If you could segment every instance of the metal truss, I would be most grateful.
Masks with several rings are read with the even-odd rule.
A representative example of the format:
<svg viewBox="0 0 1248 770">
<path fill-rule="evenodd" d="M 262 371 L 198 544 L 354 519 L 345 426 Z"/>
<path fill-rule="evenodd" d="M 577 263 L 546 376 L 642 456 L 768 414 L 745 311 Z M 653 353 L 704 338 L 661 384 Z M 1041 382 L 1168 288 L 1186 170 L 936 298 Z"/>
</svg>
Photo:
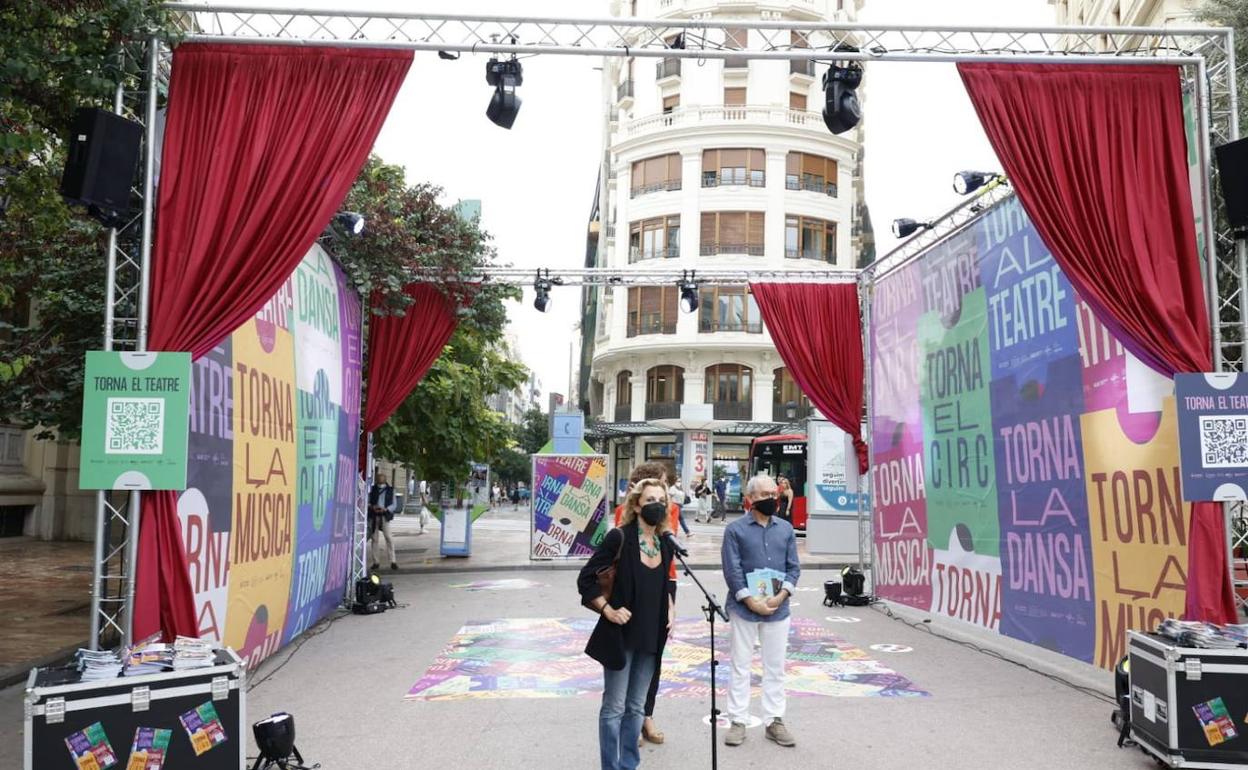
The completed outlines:
<svg viewBox="0 0 1248 770">
<path fill-rule="evenodd" d="M 757 282 L 828 283 L 856 283 L 859 279 L 859 270 L 834 268 L 780 269 L 722 269 L 641 268 L 637 269 L 608 268 L 530 269 L 524 268 L 498 267 L 464 275 L 451 275 L 435 270 L 416 271 L 412 275 L 412 281 L 430 283 L 485 283 L 518 286 L 531 286 L 538 280 L 548 281 L 554 286 L 649 286 L 675 284 L 684 281 L 690 281 L 700 285 L 746 285 Z"/>
<path fill-rule="evenodd" d="M 120 56 L 121 78 L 116 89 L 112 111 L 144 126 L 144 169 L 142 186 L 131 191 L 139 205 L 129 220 L 108 232 L 105 316 L 102 345 L 103 350 L 140 351 L 146 350 L 152 223 L 156 102 L 160 83 L 168 83 L 169 51 L 160 41 L 153 39 L 123 46 Z M 130 644 L 141 493 L 103 490 L 97 492 L 90 637 L 88 641 L 90 649 Z"/>
</svg>

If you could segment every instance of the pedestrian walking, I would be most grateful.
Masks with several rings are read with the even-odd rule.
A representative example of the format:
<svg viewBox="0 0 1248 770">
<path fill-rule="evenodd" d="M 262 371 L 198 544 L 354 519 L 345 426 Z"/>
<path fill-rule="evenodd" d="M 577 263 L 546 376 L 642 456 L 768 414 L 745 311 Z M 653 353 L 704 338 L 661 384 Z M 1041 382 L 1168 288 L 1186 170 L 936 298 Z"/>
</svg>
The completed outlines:
<svg viewBox="0 0 1248 770">
<path fill-rule="evenodd" d="M 792 523 L 794 492 L 790 482 L 784 475 L 778 477 L 777 516 L 787 522 Z"/>
<path fill-rule="evenodd" d="M 371 571 L 377 571 L 383 562 L 378 555 L 378 548 L 384 554 L 388 556 L 387 560 L 392 570 L 398 570 L 390 525 L 397 509 L 395 493 L 393 488 L 382 472 L 377 470 L 373 484 L 369 492 L 369 507 L 368 534 L 373 556 Z M 384 547 L 380 547 L 378 541 L 384 539 Z"/>
<path fill-rule="evenodd" d="M 761 638 L 762 681 L 761 698 L 766 737 L 782 746 L 795 746 L 795 740 L 783 721 L 786 707 L 784 676 L 790 616 L 789 600 L 800 575 L 795 533 L 791 524 L 776 517 L 778 489 L 771 477 L 759 474 L 748 481 L 746 496 L 750 503 L 749 512 L 726 527 L 721 552 L 723 573 L 729 592 L 728 608 L 731 630 L 731 663 L 727 710 L 730 726 L 724 742 L 729 746 L 738 746 L 745 741 L 751 688 L 751 671 L 755 642 Z M 762 580 L 765 599 L 750 586 L 756 581 L 749 575 L 763 569 L 782 571 L 784 576 L 778 591 L 770 579 Z"/>
<path fill-rule="evenodd" d="M 695 517 L 695 521 L 700 522 L 709 522 L 711 515 L 711 505 L 714 492 L 710 484 L 708 484 L 704 476 L 698 476 L 695 480 L 693 488 L 693 495 L 697 508 L 697 513 Z"/>
<path fill-rule="evenodd" d="M 723 476 L 715 481 L 713 486 L 715 495 L 714 502 L 715 509 L 719 516 L 721 523 L 726 523 L 726 504 L 727 482 Z"/>
<path fill-rule="evenodd" d="M 643 728 L 645 696 L 674 618 L 674 603 L 665 585 L 673 556 L 670 544 L 660 536 L 669 530 L 666 492 L 661 479 L 644 479 L 628 494 L 620 526 L 611 530 L 578 575 L 578 590 L 584 605 L 601 614 L 584 652 L 603 665 L 604 685 L 599 717 L 600 762 L 602 770 L 633 770 L 640 765 L 639 739 Z"/>
<path fill-rule="evenodd" d="M 686 538 L 692 538 L 693 534 L 688 528 L 684 518 L 684 506 L 690 501 L 689 497 L 681 487 L 679 477 L 673 481 L 668 489 L 669 498 L 678 508 L 678 521 L 680 529 L 684 532 Z"/>
</svg>

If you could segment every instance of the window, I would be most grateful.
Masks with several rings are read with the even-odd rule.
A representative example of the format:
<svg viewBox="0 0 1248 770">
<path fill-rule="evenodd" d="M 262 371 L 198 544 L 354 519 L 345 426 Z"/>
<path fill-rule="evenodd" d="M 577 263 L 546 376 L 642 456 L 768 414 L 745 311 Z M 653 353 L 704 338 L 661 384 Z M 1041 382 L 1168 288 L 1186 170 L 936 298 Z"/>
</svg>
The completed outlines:
<svg viewBox="0 0 1248 770">
<path fill-rule="evenodd" d="M 742 50 L 746 48 L 748 41 L 748 30 L 744 28 L 726 28 L 725 33 L 725 40 L 724 45 L 726 49 L 735 50 Z M 729 56 L 724 61 L 724 69 L 741 69 L 748 68 L 748 57 L 742 56 Z"/>
<path fill-rule="evenodd" d="M 727 107 L 740 107 L 746 104 L 746 87 L 732 87 L 724 89 L 724 105 Z"/>
<path fill-rule="evenodd" d="M 617 406 L 624 406 L 631 405 L 632 399 L 631 372 L 627 370 L 620 372 L 616 378 L 616 402 Z"/>
<path fill-rule="evenodd" d="M 807 110 L 807 95 L 802 93 L 794 92 L 790 92 L 790 98 L 789 109 L 794 110 L 803 111 Z"/>
<path fill-rule="evenodd" d="M 704 151 L 702 167 L 702 187 L 714 187 L 722 185 L 748 185 L 752 187 L 765 187 L 765 152 L 761 149 L 717 149 Z"/>
<path fill-rule="evenodd" d="M 637 161 L 632 164 L 630 197 L 656 192 L 681 189 L 681 156 L 677 153 L 670 154 Z"/>
<path fill-rule="evenodd" d="M 786 257 L 817 260 L 835 264 L 836 260 L 836 223 L 810 217 L 787 216 L 786 220 L 785 239 Z"/>
<path fill-rule="evenodd" d="M 674 258 L 679 256 L 680 217 L 676 215 L 656 218 L 630 223 L 629 262 L 658 258 Z"/>
<path fill-rule="evenodd" d="M 763 255 L 764 212 L 704 212 L 701 216 L 701 239 L 700 254 L 704 256 L 723 254 L 745 254 L 751 256 L 759 256 Z"/>
<path fill-rule="evenodd" d="M 682 403 L 684 398 L 683 385 L 683 367 L 670 365 L 652 367 L 647 373 L 647 391 L 646 404 L 669 403 Z"/>
<path fill-rule="evenodd" d="M 790 73 L 803 75 L 814 78 L 815 73 L 815 61 L 808 59 L 792 59 L 790 62 Z M 809 34 L 795 30 L 790 32 L 790 43 L 791 49 L 806 49 L 810 48 Z"/>
<path fill-rule="evenodd" d="M 747 366 L 736 364 L 719 364 L 708 367 L 705 371 L 706 393 L 705 402 L 710 403 L 748 403 L 751 398 L 751 390 L 752 370 Z"/>
<path fill-rule="evenodd" d="M 670 114 L 680 103 L 680 96 L 678 93 L 663 98 L 662 107 L 663 114 Z"/>
<path fill-rule="evenodd" d="M 790 190 L 803 190 L 823 193 L 831 197 L 837 197 L 837 181 L 838 165 L 836 160 L 819 156 L 797 152 L 789 152 L 786 161 L 786 188 Z"/>
<path fill-rule="evenodd" d="M 786 367 L 781 367 L 774 370 L 773 395 L 773 422 L 787 422 L 786 406 L 791 402 L 797 405 L 797 411 L 794 419 L 803 419 L 810 416 L 813 411 L 809 400 L 801 390 L 796 381 Z"/>
<path fill-rule="evenodd" d="M 756 333 L 762 333 L 762 324 L 761 315 L 753 295 L 749 293 L 745 287 L 723 286 L 704 287 L 700 293 L 699 316 L 699 333 L 708 333 L 730 331 Z"/>
<path fill-rule="evenodd" d="M 672 286 L 655 286 L 653 287 L 631 287 L 628 291 L 628 314 L 627 337 L 649 334 L 675 334 L 678 315 L 679 288 Z"/>
</svg>

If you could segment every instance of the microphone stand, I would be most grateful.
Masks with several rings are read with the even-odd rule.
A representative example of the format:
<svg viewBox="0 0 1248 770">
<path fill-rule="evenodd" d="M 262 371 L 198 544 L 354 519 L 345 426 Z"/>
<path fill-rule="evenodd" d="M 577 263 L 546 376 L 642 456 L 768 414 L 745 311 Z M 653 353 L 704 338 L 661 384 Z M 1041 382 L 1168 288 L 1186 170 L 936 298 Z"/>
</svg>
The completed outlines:
<svg viewBox="0 0 1248 770">
<path fill-rule="evenodd" d="M 674 547 L 674 556 L 679 560 L 685 575 L 691 578 L 706 598 L 706 605 L 701 608 L 706 616 L 710 630 L 710 650 L 711 654 L 710 671 L 711 710 L 712 770 L 717 770 L 717 750 L 718 746 L 717 735 L 718 718 L 720 714 L 716 702 L 716 669 L 720 662 L 716 659 L 715 636 L 715 618 L 717 614 L 724 622 L 728 622 L 728 617 L 722 605 L 719 604 L 715 596 L 706 589 L 684 559 L 688 552 L 673 537 L 671 541 Z"/>
</svg>

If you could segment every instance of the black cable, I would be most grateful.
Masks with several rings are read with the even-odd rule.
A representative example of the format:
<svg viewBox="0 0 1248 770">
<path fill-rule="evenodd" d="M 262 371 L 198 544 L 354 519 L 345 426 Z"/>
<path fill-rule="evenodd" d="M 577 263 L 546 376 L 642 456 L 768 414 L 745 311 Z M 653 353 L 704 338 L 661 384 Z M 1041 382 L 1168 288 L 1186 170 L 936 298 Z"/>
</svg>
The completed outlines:
<svg viewBox="0 0 1248 770">
<path fill-rule="evenodd" d="M 895 614 L 887 604 L 883 604 L 883 610 L 876 608 L 877 599 L 869 605 L 878 612 L 885 613 L 887 617 L 917 629 L 921 629 L 936 637 L 959 644 L 980 653 L 993 657 L 1049 679 L 1114 706 L 1119 706 L 1116 700 L 1094 689 L 1070 681 L 1064 678 L 1033 667 L 1025 663 L 1011 659 L 994 650 L 981 647 L 971 642 L 939 633 L 932 628 L 930 621 L 920 622 L 913 622 Z"/>
</svg>

